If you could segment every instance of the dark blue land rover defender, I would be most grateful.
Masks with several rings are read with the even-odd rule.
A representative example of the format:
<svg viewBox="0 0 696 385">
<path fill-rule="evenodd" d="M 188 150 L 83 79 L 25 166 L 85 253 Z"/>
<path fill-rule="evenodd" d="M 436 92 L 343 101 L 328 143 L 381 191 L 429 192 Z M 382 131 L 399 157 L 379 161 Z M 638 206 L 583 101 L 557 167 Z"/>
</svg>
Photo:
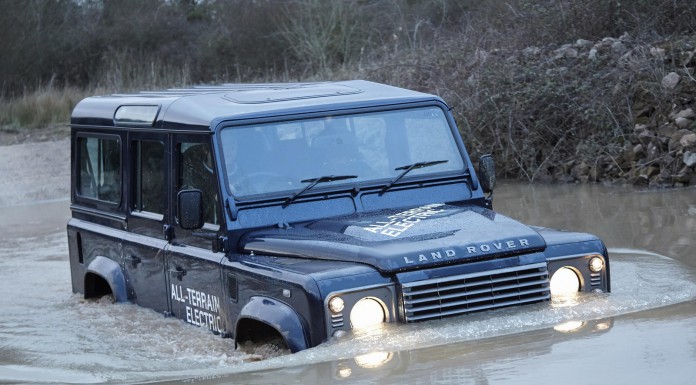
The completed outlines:
<svg viewBox="0 0 696 385">
<path fill-rule="evenodd" d="M 71 118 L 72 167 L 71 218 L 67 227 L 73 291 L 88 298 L 110 294 L 118 301 L 130 301 L 241 342 L 279 340 L 294 353 L 350 331 L 389 322 L 406 323 L 460 316 L 471 312 L 550 300 L 554 296 L 610 291 L 609 258 L 603 242 L 591 235 L 528 226 L 492 211 L 491 202 L 495 178 L 491 157 L 481 157 L 478 177 L 447 105 L 436 96 L 365 81 L 280 84 L 236 84 L 88 98 L 76 105 Z"/>
</svg>

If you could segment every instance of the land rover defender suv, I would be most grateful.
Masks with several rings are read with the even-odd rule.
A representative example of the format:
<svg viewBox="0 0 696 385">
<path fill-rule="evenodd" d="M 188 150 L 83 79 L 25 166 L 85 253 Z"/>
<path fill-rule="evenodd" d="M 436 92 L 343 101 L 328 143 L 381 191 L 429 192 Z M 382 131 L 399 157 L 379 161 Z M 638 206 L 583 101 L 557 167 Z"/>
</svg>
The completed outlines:
<svg viewBox="0 0 696 385">
<path fill-rule="evenodd" d="M 477 176 L 448 105 L 437 96 L 365 81 L 338 82 L 273 84 L 234 84 L 86 98 L 77 105 L 71 116 L 71 218 L 67 226 L 73 291 L 87 298 L 112 295 L 116 301 L 135 303 L 240 342 L 278 340 L 293 352 L 309 348 L 352 330 L 387 323 L 408 323 L 459 316 L 464 323 L 468 312 L 549 301 L 553 296 L 610 291 L 609 257 L 604 243 L 593 235 L 528 226 L 493 211 L 494 166 L 490 155 L 480 158 Z"/>
</svg>

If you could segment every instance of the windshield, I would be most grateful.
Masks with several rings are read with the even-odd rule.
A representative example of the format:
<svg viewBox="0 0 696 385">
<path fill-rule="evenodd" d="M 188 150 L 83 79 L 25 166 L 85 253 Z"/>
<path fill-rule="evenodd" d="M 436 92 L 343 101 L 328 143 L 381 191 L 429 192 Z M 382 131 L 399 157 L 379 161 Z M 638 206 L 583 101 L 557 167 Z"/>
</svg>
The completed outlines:
<svg viewBox="0 0 696 385">
<path fill-rule="evenodd" d="M 306 181 L 335 176 L 355 176 L 355 178 L 338 178 L 322 185 L 350 184 L 354 185 L 367 181 L 385 180 L 385 184 L 397 177 L 407 168 L 415 163 L 447 160 L 428 167 L 413 168 L 403 180 L 419 175 L 458 171 L 463 169 L 464 163 L 444 113 L 439 107 L 427 107 L 336 116 L 244 126 L 227 127 L 221 131 L 222 150 L 228 185 L 232 194 L 238 197 L 302 190 L 306 185 Z"/>
</svg>

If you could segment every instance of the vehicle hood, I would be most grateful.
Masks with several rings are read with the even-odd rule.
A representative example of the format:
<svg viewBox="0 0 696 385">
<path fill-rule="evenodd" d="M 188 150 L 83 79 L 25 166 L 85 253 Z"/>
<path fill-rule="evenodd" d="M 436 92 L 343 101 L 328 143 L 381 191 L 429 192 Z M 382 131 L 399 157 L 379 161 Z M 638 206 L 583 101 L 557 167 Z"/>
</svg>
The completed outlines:
<svg viewBox="0 0 696 385">
<path fill-rule="evenodd" d="M 389 210 L 309 222 L 253 231 L 242 237 L 240 246 L 244 251 L 259 254 L 292 256 L 315 259 L 344 261 L 368 264 L 382 272 L 394 272 L 471 261 L 492 259 L 544 250 L 546 246 L 544 239 L 534 229 L 493 211 L 476 206 L 458 206 L 443 204 L 432 204 L 403 210 Z"/>
</svg>

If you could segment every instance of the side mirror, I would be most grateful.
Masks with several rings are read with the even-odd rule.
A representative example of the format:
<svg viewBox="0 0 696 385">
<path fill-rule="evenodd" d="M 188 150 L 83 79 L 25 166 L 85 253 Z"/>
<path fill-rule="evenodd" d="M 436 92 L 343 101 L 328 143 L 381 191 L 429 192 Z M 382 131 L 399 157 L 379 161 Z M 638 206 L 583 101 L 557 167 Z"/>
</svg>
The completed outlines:
<svg viewBox="0 0 696 385">
<path fill-rule="evenodd" d="M 185 230 L 192 230 L 202 228 L 204 223 L 203 214 L 203 202 L 202 191 L 195 189 L 190 190 L 182 190 L 177 195 L 177 216 L 180 227 Z"/>
<path fill-rule="evenodd" d="M 480 157 L 478 175 L 482 189 L 483 189 L 484 193 L 488 194 L 492 192 L 496 184 L 495 165 L 493 157 L 491 154 L 486 154 Z"/>
</svg>

